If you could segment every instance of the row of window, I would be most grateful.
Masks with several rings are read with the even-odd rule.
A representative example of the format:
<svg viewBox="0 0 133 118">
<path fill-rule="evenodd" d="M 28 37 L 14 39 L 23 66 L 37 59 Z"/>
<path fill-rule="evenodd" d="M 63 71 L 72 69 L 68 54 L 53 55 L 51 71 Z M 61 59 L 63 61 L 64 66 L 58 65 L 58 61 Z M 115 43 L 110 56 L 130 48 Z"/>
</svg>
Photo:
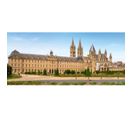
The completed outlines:
<svg viewBox="0 0 133 118">
<path fill-rule="evenodd" d="M 38 72 L 38 71 L 43 72 L 44 71 L 44 69 L 39 69 L 39 70 L 36 69 L 24 69 L 24 70 L 21 70 L 21 69 L 15 69 L 13 70 L 13 73 L 21 73 L 21 72 Z M 50 73 L 54 71 L 53 69 L 48 69 L 47 72 L 50 72 Z M 61 73 L 61 72 L 65 72 L 65 69 L 62 69 L 61 70 L 59 69 L 59 72 Z M 78 71 L 78 70 L 75 70 L 75 71 Z M 74 70 L 74 69 L 73 70 Z"/>
<path fill-rule="evenodd" d="M 21 66 L 18 64 L 19 65 L 15 64 L 10 65 L 15 68 L 17 67 L 20 68 L 22 67 L 27 68 L 31 68 L 29 67 L 34 68 L 57 68 L 57 66 L 51 65 L 50 66 L 44 65 L 39 65 L 41 66 L 37 65 L 34 66 L 30 65 Z M 72 66 L 64 65 L 66 66 L 60 65 L 59 64 L 58 68 L 81 68 L 81 66 Z"/>
<path fill-rule="evenodd" d="M 50 67 L 57 67 L 57 64 L 52 64 L 54 65 L 50 64 L 49 65 L 35 64 L 23 64 L 11 63 L 11 66 L 14 67 L 47 67 L 45 68 Z M 70 66 L 70 68 L 74 67 L 79 68 L 83 65 L 67 65 L 61 64 L 63 65 L 58 65 L 58 67 L 65 68 L 69 68 Z"/>
<path fill-rule="evenodd" d="M 53 63 L 53 64 L 57 64 L 57 61 L 55 62 L 55 61 L 42 61 L 42 60 L 24 60 L 23 63 L 32 63 L 33 64 L 33 63 L 43 63 L 44 64 L 44 63 Z M 68 64 L 71 63 L 71 64 L 74 64 L 78 62 L 64 62 L 64 61 L 59 61 L 58 64 Z M 10 60 L 11 62 L 22 62 L 22 60 L 21 59 L 12 59 L 12 60 Z M 78 63 L 79 63 L 79 62 Z"/>
</svg>

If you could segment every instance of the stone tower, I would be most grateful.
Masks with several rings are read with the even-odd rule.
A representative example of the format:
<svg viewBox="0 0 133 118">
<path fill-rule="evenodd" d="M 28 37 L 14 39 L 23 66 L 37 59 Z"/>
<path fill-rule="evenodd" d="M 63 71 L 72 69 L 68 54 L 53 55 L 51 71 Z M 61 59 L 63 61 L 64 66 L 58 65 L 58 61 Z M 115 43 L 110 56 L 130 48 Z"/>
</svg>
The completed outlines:
<svg viewBox="0 0 133 118">
<path fill-rule="evenodd" d="M 72 38 L 72 43 L 70 47 L 70 57 L 76 57 L 76 48 L 74 44 L 74 40 Z"/>
<path fill-rule="evenodd" d="M 89 55 L 91 59 L 91 69 L 92 73 L 96 71 L 96 51 L 93 44 L 92 45 L 89 51 Z"/>
<path fill-rule="evenodd" d="M 89 51 L 89 55 L 91 56 L 95 56 L 96 55 L 96 51 L 94 46 L 93 43 Z"/>
<path fill-rule="evenodd" d="M 110 52 L 109 60 L 112 64 L 112 54 Z"/>
<path fill-rule="evenodd" d="M 107 53 L 106 48 L 104 54 L 107 58 Z"/>
<path fill-rule="evenodd" d="M 98 56 L 98 60 L 100 63 L 101 59 L 101 50 L 99 48 Z"/>
<path fill-rule="evenodd" d="M 78 57 L 82 57 L 83 55 L 83 50 L 81 42 L 81 41 L 80 39 L 77 51 L 78 53 L 78 55 L 77 53 Z"/>
</svg>

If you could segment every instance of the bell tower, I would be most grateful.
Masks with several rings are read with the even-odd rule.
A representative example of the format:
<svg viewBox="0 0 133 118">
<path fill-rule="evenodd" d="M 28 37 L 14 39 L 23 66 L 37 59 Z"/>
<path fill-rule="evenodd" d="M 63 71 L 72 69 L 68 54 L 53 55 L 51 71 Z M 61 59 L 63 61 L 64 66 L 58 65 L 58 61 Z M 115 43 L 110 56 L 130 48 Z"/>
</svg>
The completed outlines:
<svg viewBox="0 0 133 118">
<path fill-rule="evenodd" d="M 98 56 L 99 63 L 101 60 L 101 49 L 99 49 Z"/>
<path fill-rule="evenodd" d="M 91 56 L 95 56 L 96 55 L 96 51 L 94 46 L 93 43 L 89 51 L 89 55 Z"/>
<path fill-rule="evenodd" d="M 83 55 L 83 50 L 81 42 L 81 41 L 80 39 L 77 51 L 78 53 L 78 55 L 77 53 L 78 57 L 82 57 Z"/>
<path fill-rule="evenodd" d="M 89 55 L 91 59 L 91 69 L 92 73 L 96 71 L 96 51 L 94 46 L 93 43 L 89 51 Z"/>
<path fill-rule="evenodd" d="M 76 48 L 74 43 L 74 39 L 72 39 L 72 42 L 70 48 L 70 57 L 76 57 Z"/>
<path fill-rule="evenodd" d="M 112 64 L 112 54 L 110 52 L 109 60 Z"/>
<path fill-rule="evenodd" d="M 107 57 L 107 50 L 105 49 L 104 55 Z"/>
</svg>

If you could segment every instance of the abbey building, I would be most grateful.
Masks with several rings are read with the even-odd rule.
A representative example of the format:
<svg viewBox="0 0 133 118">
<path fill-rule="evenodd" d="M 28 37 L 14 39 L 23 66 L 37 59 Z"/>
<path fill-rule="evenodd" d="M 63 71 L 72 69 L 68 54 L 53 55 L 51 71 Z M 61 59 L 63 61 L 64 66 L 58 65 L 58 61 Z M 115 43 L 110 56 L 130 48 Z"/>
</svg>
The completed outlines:
<svg viewBox="0 0 133 118">
<path fill-rule="evenodd" d="M 62 74 L 66 71 L 64 70 L 73 70 L 80 73 L 81 72 L 88 68 L 93 72 L 98 71 L 96 70 L 102 71 L 113 70 L 117 70 L 118 68 L 115 69 L 116 63 L 114 66 L 114 63 L 112 61 L 112 54 L 110 53 L 108 58 L 107 53 L 106 49 L 104 53 L 103 54 L 99 48 L 99 50 L 97 54 L 93 43 L 88 52 L 88 55 L 84 56 L 83 53 L 83 47 L 80 39 L 77 50 L 76 47 L 73 38 L 70 47 L 70 57 L 56 56 L 55 56 L 51 50 L 49 55 L 46 55 L 28 54 L 18 52 L 17 50 L 12 51 L 8 58 L 8 64 L 12 67 L 13 71 L 13 73 L 18 73 L 33 72 L 37 72 L 38 70 L 41 72 L 43 72 L 44 68 L 48 73 L 52 74 L 55 72 L 53 71 L 57 69 L 60 71 L 58 72 Z M 123 62 L 120 66 L 119 70 L 124 70 L 124 67 Z"/>
</svg>

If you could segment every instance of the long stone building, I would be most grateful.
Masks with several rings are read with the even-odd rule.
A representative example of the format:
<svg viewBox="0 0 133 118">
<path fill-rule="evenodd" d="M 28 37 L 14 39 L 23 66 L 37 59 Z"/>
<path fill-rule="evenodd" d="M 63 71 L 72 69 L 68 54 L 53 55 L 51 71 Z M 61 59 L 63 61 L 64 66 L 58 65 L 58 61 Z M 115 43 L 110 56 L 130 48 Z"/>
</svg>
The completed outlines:
<svg viewBox="0 0 133 118">
<path fill-rule="evenodd" d="M 77 72 L 81 72 L 88 68 L 93 72 L 97 71 L 95 70 L 105 71 L 112 68 L 112 55 L 110 54 L 108 58 L 106 49 L 104 53 L 101 53 L 101 50 L 99 49 L 98 55 L 92 43 L 92 45 L 90 48 L 88 55 L 86 56 L 83 55 L 83 48 L 80 40 L 79 43 L 77 50 L 77 57 L 76 54 L 76 47 L 74 43 L 74 41 L 72 38 L 72 42 L 70 48 L 70 57 L 56 56 L 54 55 L 52 51 L 51 50 L 49 55 L 25 54 L 23 53 L 21 53 L 16 50 L 12 51 L 8 58 L 8 64 L 12 67 L 13 71 L 13 73 L 17 73 L 34 72 L 39 72 L 37 71 L 43 72 L 44 69 L 47 70 L 47 73 L 53 74 L 57 68 L 61 74 L 65 72 L 65 70 L 73 70 Z"/>
</svg>

